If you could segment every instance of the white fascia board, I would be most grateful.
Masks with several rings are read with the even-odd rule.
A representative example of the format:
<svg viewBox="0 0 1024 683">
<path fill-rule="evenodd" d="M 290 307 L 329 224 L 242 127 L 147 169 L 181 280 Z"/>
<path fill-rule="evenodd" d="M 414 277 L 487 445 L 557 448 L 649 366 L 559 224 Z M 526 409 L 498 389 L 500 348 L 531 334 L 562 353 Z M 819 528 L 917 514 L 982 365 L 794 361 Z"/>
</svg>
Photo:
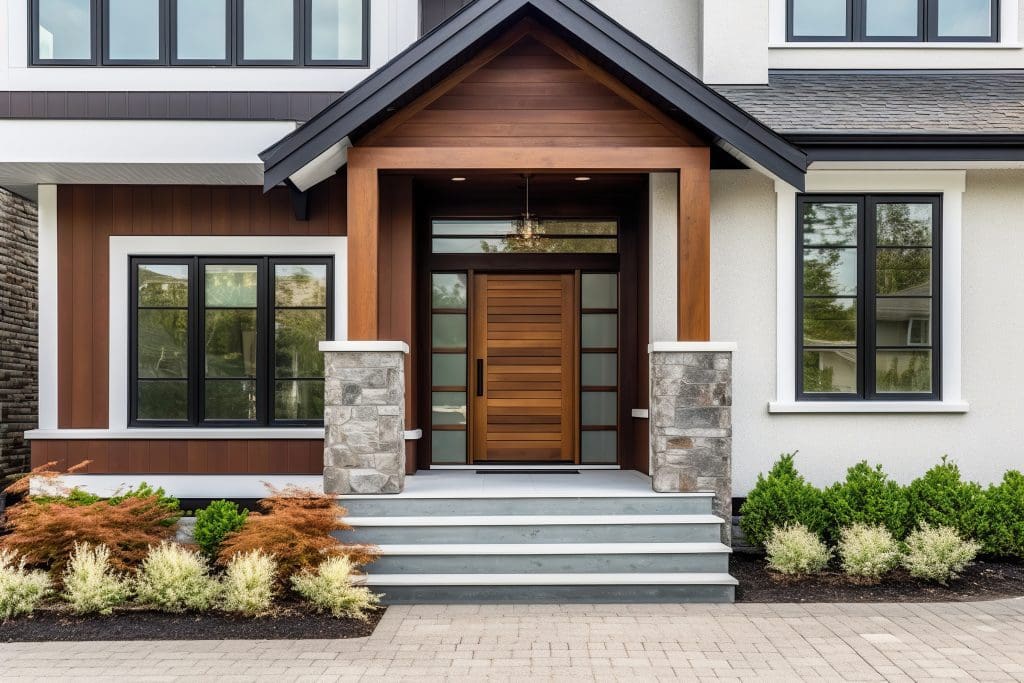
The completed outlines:
<svg viewBox="0 0 1024 683">
<path fill-rule="evenodd" d="M 340 141 L 293 174 L 289 178 L 299 190 L 305 191 L 311 188 L 332 176 L 347 163 L 347 153 L 352 144 L 349 138 L 345 137 Z"/>
</svg>

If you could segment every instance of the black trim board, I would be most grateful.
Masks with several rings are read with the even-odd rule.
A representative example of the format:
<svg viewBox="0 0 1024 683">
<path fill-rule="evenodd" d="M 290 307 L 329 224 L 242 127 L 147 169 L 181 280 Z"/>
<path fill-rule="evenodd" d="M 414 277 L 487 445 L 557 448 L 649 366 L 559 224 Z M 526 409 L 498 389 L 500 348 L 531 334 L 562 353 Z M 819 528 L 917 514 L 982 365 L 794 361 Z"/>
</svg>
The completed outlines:
<svg viewBox="0 0 1024 683">
<path fill-rule="evenodd" d="M 275 187 L 347 136 L 353 142 L 439 81 L 520 19 L 531 17 L 566 40 L 591 59 L 711 143 L 725 142 L 789 183 L 802 190 L 808 162 L 804 153 L 584 0 L 476 0 L 404 51 L 315 117 L 259 155 L 264 162 L 264 189 Z"/>
<path fill-rule="evenodd" d="M 944 133 L 870 133 L 836 134 L 793 133 L 787 138 L 804 149 L 809 163 L 834 161 L 902 161 L 959 162 L 1024 161 L 1024 134 Z"/>
</svg>

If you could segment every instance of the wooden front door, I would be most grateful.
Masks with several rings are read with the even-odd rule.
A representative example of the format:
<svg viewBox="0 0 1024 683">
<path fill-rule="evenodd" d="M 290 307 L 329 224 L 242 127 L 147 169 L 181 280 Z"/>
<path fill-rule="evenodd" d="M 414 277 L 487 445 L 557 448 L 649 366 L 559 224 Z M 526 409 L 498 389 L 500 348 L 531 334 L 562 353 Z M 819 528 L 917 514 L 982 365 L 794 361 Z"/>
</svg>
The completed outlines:
<svg viewBox="0 0 1024 683">
<path fill-rule="evenodd" d="M 576 286 L 574 274 L 474 274 L 473 279 L 472 354 L 470 368 L 473 402 L 471 462 L 576 462 L 577 344 Z"/>
</svg>

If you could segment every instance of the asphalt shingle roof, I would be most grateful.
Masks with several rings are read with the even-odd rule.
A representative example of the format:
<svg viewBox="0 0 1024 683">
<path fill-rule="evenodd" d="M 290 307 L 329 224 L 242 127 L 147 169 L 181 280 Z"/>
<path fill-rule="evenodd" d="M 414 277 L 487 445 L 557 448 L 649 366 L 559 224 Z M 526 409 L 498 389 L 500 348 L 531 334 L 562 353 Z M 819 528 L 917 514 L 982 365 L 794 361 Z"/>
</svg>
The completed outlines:
<svg viewBox="0 0 1024 683">
<path fill-rule="evenodd" d="M 1024 133 L 1024 71 L 970 73 L 900 73 L 772 72 L 768 86 L 715 86 L 716 90 L 768 126 L 782 134 L 811 133 L 954 133 L 999 134 Z"/>
</svg>

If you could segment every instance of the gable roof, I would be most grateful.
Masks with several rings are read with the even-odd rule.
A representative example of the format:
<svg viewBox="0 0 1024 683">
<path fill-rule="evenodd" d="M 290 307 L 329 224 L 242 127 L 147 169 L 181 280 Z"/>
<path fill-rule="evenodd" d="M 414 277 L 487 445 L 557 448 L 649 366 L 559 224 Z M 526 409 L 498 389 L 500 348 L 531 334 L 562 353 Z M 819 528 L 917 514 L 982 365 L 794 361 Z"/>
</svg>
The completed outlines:
<svg viewBox="0 0 1024 683">
<path fill-rule="evenodd" d="M 344 163 L 343 147 L 359 138 L 437 83 L 521 19 L 532 17 L 656 106 L 710 142 L 733 150 L 802 190 L 807 166 L 806 154 L 584 0 L 476 0 L 408 48 L 302 126 L 259 155 L 264 162 L 264 189 L 269 189 L 285 181 L 318 158 L 334 154 L 338 168 Z"/>
</svg>

